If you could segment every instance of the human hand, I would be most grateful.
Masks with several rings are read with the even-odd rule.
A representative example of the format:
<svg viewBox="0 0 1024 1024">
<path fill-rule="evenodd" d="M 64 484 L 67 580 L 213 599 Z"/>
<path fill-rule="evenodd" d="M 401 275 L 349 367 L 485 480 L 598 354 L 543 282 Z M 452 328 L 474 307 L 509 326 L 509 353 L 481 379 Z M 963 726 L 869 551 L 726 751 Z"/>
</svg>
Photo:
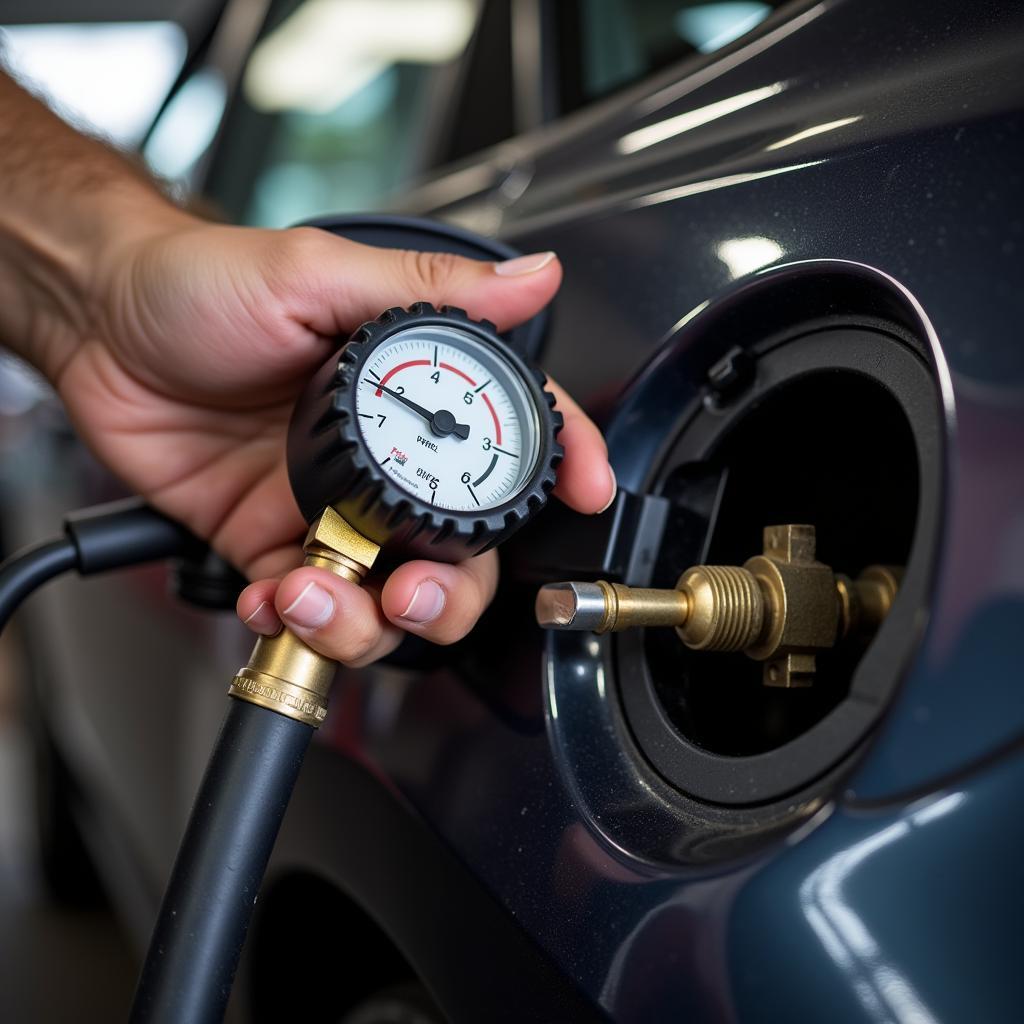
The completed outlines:
<svg viewBox="0 0 1024 1024">
<path fill-rule="evenodd" d="M 126 482 L 156 506 L 187 525 L 256 582 L 239 597 L 238 613 L 257 633 L 276 633 L 283 621 L 315 649 L 349 664 L 366 663 L 395 647 L 407 629 L 436 642 L 448 643 L 467 633 L 493 595 L 499 573 L 494 552 L 452 566 L 416 560 L 395 570 L 378 595 L 316 568 L 298 568 L 304 524 L 290 492 L 284 458 L 285 436 L 293 402 L 308 378 L 346 334 L 387 307 L 422 300 L 457 306 L 504 329 L 535 314 L 555 293 L 562 273 L 555 257 L 541 253 L 503 266 L 443 256 L 367 248 L 314 229 L 271 231 L 213 226 L 181 215 L 108 251 L 97 268 L 95 292 L 102 298 L 76 345 L 53 345 L 43 358 L 81 436 Z M 578 511 L 593 513 L 610 503 L 615 487 L 600 433 L 563 391 L 552 386 L 566 422 L 560 438 L 566 450 L 555 494 Z"/>
</svg>

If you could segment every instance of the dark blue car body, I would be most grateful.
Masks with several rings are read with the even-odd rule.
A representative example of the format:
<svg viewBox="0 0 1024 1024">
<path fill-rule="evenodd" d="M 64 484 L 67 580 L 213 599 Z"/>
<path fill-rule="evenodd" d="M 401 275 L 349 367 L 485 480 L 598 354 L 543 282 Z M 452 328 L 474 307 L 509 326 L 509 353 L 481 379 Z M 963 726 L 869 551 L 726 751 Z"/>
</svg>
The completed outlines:
<svg viewBox="0 0 1024 1024">
<path fill-rule="evenodd" d="M 854 727 L 829 734 L 834 715 L 859 713 L 855 691 L 817 719 L 818 765 L 762 794 L 757 779 L 770 752 L 783 775 L 794 739 L 737 757 L 711 750 L 733 795 L 712 800 L 668 775 L 626 708 L 627 659 L 643 656 L 621 639 L 544 634 L 529 621 L 533 587 L 579 569 L 556 553 L 577 528 L 553 511 L 533 523 L 504 555 L 505 584 L 494 609 L 463 645 L 339 676 L 330 717 L 309 756 L 270 869 L 238 996 L 251 1019 L 330 1019 L 361 986 L 358 948 L 392 947 L 453 1021 L 675 1021 L 994 1022 L 1020 1019 L 1024 984 L 1024 826 L 1018 806 L 1024 783 L 1021 647 L 1024 619 L 1024 11 L 1017 4 L 829 0 L 791 6 L 721 52 L 668 69 L 600 102 L 469 159 L 404 199 L 401 211 L 485 231 L 523 252 L 556 249 L 566 270 L 541 356 L 544 367 L 601 422 L 621 489 L 638 499 L 658 489 L 689 409 L 707 408 L 707 370 L 730 351 L 776 337 L 859 330 L 905 342 L 932 383 L 920 413 L 931 438 L 931 466 L 921 469 L 911 560 L 916 576 L 885 627 L 889 654 L 870 671 L 887 681 Z M 140 933 L 151 914 L 208 736 L 199 734 L 179 782 L 148 790 L 155 820 L 134 890 Z M 215 627 L 199 613 L 169 611 L 162 621 L 182 662 L 201 660 L 227 685 L 247 643 L 230 618 Z M 62 639 L 96 678 L 137 673 L 106 646 L 83 641 L 88 615 Z M 158 714 L 131 699 L 93 733 L 156 730 Z M 112 756 L 124 767 L 155 756 L 141 739 Z M 314 925 L 337 939 L 314 955 L 299 937 Z M 871 420 L 870 403 L 834 409 L 842 421 Z M 94 600 L 79 583 L 59 591 L 68 608 Z M 98 583 L 101 604 L 139 581 Z M 282 983 L 300 976 L 310 1004 L 304 1009 Z M 734 110 L 702 121 L 691 114 L 740 98 Z M 628 560 L 619 577 L 635 583 L 652 572 Z M 463 186 L 468 166 L 485 172 L 488 188 Z M 628 535 L 630 512 L 621 498 L 615 529 Z M 866 499 L 852 477 L 847 498 L 855 511 Z M 57 727 L 72 763 L 86 755 Z M 703 543 L 694 539 L 680 556 L 699 561 Z M 155 684 L 179 666 L 154 667 Z M 90 500 L 79 486 L 66 503 Z M 884 353 L 871 373 L 888 373 Z"/>
</svg>

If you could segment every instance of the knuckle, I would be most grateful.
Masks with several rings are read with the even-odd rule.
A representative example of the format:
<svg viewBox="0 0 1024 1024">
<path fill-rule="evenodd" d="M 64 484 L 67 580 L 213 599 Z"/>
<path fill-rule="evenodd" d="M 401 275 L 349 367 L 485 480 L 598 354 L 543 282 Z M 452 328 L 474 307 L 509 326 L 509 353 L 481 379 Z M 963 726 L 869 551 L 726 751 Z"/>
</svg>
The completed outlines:
<svg viewBox="0 0 1024 1024">
<path fill-rule="evenodd" d="M 262 268 L 271 293 L 281 304 L 294 297 L 297 290 L 304 291 L 310 288 L 310 270 L 320 266 L 323 262 L 321 257 L 323 241 L 318 235 L 324 234 L 315 228 L 293 228 L 267 234 L 269 244 L 264 246 Z"/>
<path fill-rule="evenodd" d="M 380 632 L 378 625 L 361 614 L 344 618 L 336 640 L 334 653 L 335 659 L 347 664 L 357 661 L 365 657 L 378 641 Z"/>
<path fill-rule="evenodd" d="M 413 251 L 407 251 L 404 256 L 406 273 L 414 286 L 423 289 L 426 295 L 433 297 L 441 295 L 454 276 L 460 259 L 456 255 L 449 253 L 437 253 Z"/>
<path fill-rule="evenodd" d="M 325 242 L 331 238 L 319 229 L 307 227 L 297 227 L 278 232 L 268 250 L 268 256 L 277 271 L 283 276 L 289 277 L 307 275 L 311 266 L 318 266 L 322 260 Z"/>
<path fill-rule="evenodd" d="M 297 227 L 288 229 L 284 233 L 288 239 L 287 251 L 293 258 L 321 252 L 325 242 L 329 238 L 321 229 L 310 227 Z"/>
<path fill-rule="evenodd" d="M 360 657 L 352 659 L 348 666 L 352 668 L 362 668 L 374 662 L 395 650 L 405 635 L 402 631 L 396 630 L 392 631 L 384 631 L 380 639 L 373 647 L 366 650 Z"/>
<path fill-rule="evenodd" d="M 266 252 L 267 257 L 278 271 L 293 271 L 300 268 L 310 244 L 305 233 L 308 229 L 296 228 L 283 231 L 275 240 L 276 244 L 268 245 Z"/>
</svg>

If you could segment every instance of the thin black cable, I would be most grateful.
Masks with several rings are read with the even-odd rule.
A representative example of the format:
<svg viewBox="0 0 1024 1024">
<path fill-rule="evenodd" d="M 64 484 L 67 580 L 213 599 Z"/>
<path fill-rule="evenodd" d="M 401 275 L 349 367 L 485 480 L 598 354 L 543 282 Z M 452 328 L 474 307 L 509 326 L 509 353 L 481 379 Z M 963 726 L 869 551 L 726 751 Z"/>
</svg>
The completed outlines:
<svg viewBox="0 0 1024 1024">
<path fill-rule="evenodd" d="M 85 576 L 187 553 L 199 543 L 184 527 L 148 506 L 140 498 L 130 498 L 67 514 L 64 522 L 65 536 L 34 545 L 15 553 L 0 565 L 0 632 L 25 598 L 46 582 L 66 572 L 74 570 Z"/>
<path fill-rule="evenodd" d="M 157 919 L 130 1016 L 130 1024 L 221 1024 L 235 973 L 265 869 L 313 731 L 310 726 L 245 701 L 233 700 L 203 778 Z"/>
<path fill-rule="evenodd" d="M 0 565 L 0 632 L 4 627 L 25 598 L 49 580 L 78 567 L 78 551 L 73 542 L 67 537 L 38 543 L 13 554 Z"/>
</svg>

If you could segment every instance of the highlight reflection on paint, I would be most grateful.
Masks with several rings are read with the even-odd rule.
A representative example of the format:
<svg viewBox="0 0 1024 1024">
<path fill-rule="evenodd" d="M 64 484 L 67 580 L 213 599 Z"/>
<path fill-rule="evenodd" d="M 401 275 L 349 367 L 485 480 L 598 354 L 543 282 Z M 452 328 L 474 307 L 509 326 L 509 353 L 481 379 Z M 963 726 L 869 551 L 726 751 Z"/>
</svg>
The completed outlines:
<svg viewBox="0 0 1024 1024">
<path fill-rule="evenodd" d="M 718 257 L 728 268 L 732 278 L 736 279 L 768 266 L 780 260 L 784 254 L 782 246 L 774 240 L 763 236 L 749 236 L 724 240 L 718 245 L 716 250 Z"/>
<path fill-rule="evenodd" d="M 639 151 L 779 94 L 786 88 L 786 82 L 777 83 L 743 93 L 666 119 L 633 131 L 618 140 L 616 147 L 621 154 L 631 154 Z"/>
<path fill-rule="evenodd" d="M 863 920 L 846 899 L 844 888 L 856 871 L 877 852 L 959 807 L 967 797 L 962 793 L 952 793 L 928 804 L 919 810 L 831 857 L 810 874 L 800 887 L 799 898 L 804 915 L 829 957 L 846 977 L 869 1019 L 879 1022 L 910 1022 L 917 1024 L 940 1024 L 910 983 L 886 957 Z"/>
<path fill-rule="evenodd" d="M 855 123 L 863 119 L 863 115 L 857 115 L 815 125 L 779 140 L 767 146 L 765 151 L 773 151 L 821 134 L 837 130 L 848 125 Z"/>
<path fill-rule="evenodd" d="M 818 160 L 761 171 L 745 172 L 686 184 L 635 198 L 628 205 L 632 207 L 644 207 L 751 182 L 819 165 L 825 161 Z"/>
</svg>

